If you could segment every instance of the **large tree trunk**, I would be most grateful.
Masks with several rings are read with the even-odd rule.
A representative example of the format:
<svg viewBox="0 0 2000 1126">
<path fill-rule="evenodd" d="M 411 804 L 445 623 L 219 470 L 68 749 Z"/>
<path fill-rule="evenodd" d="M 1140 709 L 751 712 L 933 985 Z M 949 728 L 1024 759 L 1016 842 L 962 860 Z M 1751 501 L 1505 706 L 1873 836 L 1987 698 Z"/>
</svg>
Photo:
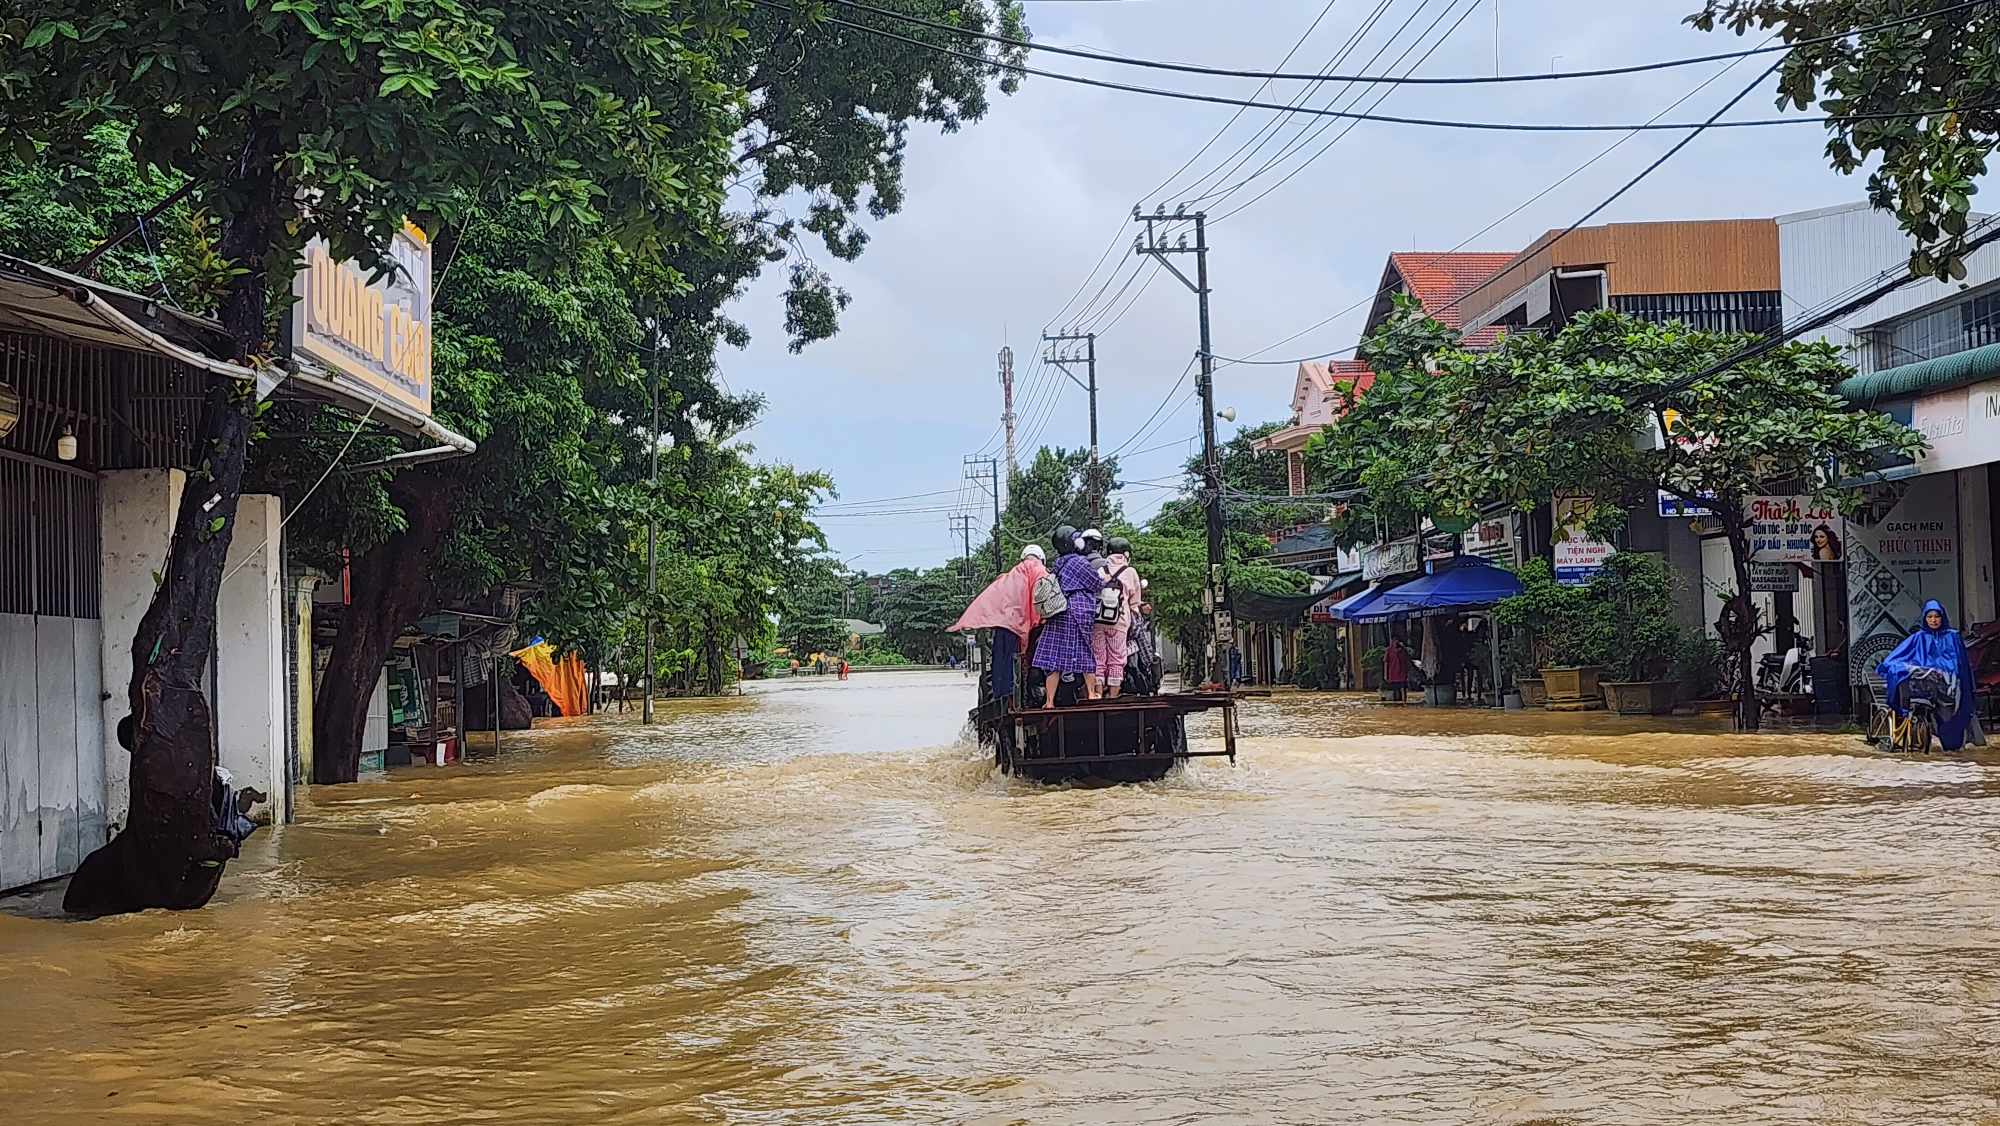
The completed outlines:
<svg viewBox="0 0 2000 1126">
<path fill-rule="evenodd" d="M 419 469 L 406 470 L 388 482 L 389 496 L 405 512 L 406 528 L 349 563 L 353 601 L 346 609 L 315 698 L 313 783 L 319 784 L 352 783 L 357 777 L 368 706 L 376 681 L 400 632 L 431 605 L 435 588 L 433 576 L 450 522 L 459 474 L 446 477 Z"/>
<path fill-rule="evenodd" d="M 1736 596 L 1733 603 L 1737 609 L 1739 626 L 1736 636 L 1723 639 L 1730 649 L 1730 658 L 1736 663 L 1738 688 L 1737 728 L 1744 731 L 1755 732 L 1760 728 L 1761 712 L 1751 655 L 1752 646 L 1758 634 L 1755 603 L 1751 595 L 1750 550 L 1745 524 L 1741 514 L 1731 509 L 1717 508 L 1726 529 L 1737 586 Z"/>
<path fill-rule="evenodd" d="M 65 910 L 98 916 L 153 908 L 190 909 L 204 905 L 218 888 L 225 862 L 238 852 L 234 841 L 218 832 L 212 809 L 215 765 L 212 711 L 202 689 L 213 645 L 219 591 L 233 530 L 250 438 L 255 388 L 216 380 L 206 396 L 199 464 L 189 473 L 171 538 L 166 568 L 133 639 L 133 671 L 129 682 L 131 778 L 130 807 L 124 831 L 83 860 L 65 895 Z M 251 171 L 237 180 L 242 209 L 229 218 L 220 248 L 224 257 L 248 271 L 236 279 L 221 308 L 221 321 L 234 340 L 237 362 L 252 364 L 265 352 L 269 252 L 281 229 L 281 206 L 291 193 L 275 171 L 268 137 L 253 137 L 243 165 Z"/>
</svg>

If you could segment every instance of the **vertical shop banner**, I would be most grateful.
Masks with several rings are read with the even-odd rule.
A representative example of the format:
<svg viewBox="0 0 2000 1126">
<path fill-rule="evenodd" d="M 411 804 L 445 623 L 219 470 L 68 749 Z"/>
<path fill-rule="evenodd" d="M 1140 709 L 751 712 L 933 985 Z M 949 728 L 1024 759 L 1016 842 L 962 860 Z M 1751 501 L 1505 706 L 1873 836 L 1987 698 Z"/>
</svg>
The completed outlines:
<svg viewBox="0 0 2000 1126">
<path fill-rule="evenodd" d="M 1558 495 L 1553 502 L 1556 541 L 1553 546 L 1555 580 L 1564 585 L 1586 585 L 1600 573 L 1614 549 L 1611 544 L 1589 538 L 1583 529 L 1594 508 L 1594 499 L 1588 496 Z"/>
<path fill-rule="evenodd" d="M 1957 621 L 1961 613 L 1956 482 L 1951 474 L 1940 474 L 1865 488 L 1863 508 L 1848 522 L 1847 569 L 1850 674 L 1857 682 L 1876 673 L 1876 665 L 1915 627 L 1925 601 L 1936 598 Z"/>
<path fill-rule="evenodd" d="M 1751 559 L 1765 563 L 1798 563 L 1837 562 L 1843 557 L 1845 533 L 1844 522 L 1837 508 L 1830 503 L 1815 501 L 1811 496 L 1757 496 L 1749 499 L 1745 512 L 1751 521 L 1750 534 Z"/>
</svg>

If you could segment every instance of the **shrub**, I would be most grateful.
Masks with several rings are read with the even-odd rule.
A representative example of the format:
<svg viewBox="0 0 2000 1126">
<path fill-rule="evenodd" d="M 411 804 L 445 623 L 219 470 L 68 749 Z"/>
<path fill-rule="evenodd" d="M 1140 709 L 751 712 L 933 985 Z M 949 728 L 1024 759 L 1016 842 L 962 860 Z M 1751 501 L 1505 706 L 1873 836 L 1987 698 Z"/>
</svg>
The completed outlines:
<svg viewBox="0 0 2000 1126">
<path fill-rule="evenodd" d="M 1724 655 L 1720 644 L 1713 638 L 1700 631 L 1683 631 L 1675 650 L 1668 676 L 1679 683 L 1682 696 L 1687 699 L 1712 699 L 1719 693 L 1723 681 Z"/>
<path fill-rule="evenodd" d="M 1679 647 L 1682 631 L 1674 620 L 1674 576 L 1660 556 L 1646 553 L 1622 552 L 1610 556 L 1600 574 L 1585 588 L 1592 603 L 1591 613 L 1603 623 L 1598 630 L 1608 630 L 1602 664 L 1613 680 L 1653 681 L 1664 676 Z"/>
</svg>

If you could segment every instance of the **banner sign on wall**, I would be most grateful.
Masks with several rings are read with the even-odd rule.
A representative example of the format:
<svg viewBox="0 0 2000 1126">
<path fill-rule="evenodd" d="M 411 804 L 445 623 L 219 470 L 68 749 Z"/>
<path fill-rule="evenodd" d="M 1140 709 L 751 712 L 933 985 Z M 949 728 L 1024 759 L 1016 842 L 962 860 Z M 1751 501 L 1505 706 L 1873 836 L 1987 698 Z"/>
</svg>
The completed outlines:
<svg viewBox="0 0 2000 1126">
<path fill-rule="evenodd" d="M 1816 502 L 1811 496 L 1755 496 L 1748 501 L 1746 515 L 1752 520 L 1749 534 L 1752 560 L 1770 563 L 1798 563 L 1835 562 L 1843 558 L 1844 522 L 1837 508 L 1830 503 Z"/>
<path fill-rule="evenodd" d="M 1594 499 L 1587 496 L 1559 495 L 1554 498 L 1553 506 L 1557 536 L 1553 548 L 1555 580 L 1564 585 L 1586 585 L 1600 573 L 1614 549 L 1611 544 L 1589 538 L 1584 531 L 1584 526 L 1594 508 Z"/>
<path fill-rule="evenodd" d="M 1751 590 L 1755 592 L 1794 593 L 1800 591 L 1800 573 L 1797 565 L 1791 563 L 1752 561 L 1749 565 Z"/>
<path fill-rule="evenodd" d="M 1857 681 L 1875 674 L 1877 664 L 1916 627 L 1925 601 L 1939 599 L 1956 623 L 1961 617 L 1956 480 L 1944 473 L 1869 488 L 1863 509 L 1848 523 L 1847 574 L 1850 674 Z"/>
<path fill-rule="evenodd" d="M 1362 557 L 1362 572 L 1364 577 L 1370 581 L 1417 571 L 1421 568 L 1420 550 L 1417 538 L 1410 538 L 1370 547 L 1364 550 Z"/>
</svg>

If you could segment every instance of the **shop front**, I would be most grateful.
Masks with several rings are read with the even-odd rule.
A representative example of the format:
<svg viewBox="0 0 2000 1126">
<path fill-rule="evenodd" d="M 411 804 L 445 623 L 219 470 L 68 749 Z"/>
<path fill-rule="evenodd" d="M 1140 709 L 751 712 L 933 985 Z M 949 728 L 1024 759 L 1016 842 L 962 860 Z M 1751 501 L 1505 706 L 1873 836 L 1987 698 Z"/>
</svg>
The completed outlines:
<svg viewBox="0 0 2000 1126">
<path fill-rule="evenodd" d="M 1979 378 L 2000 373 L 2000 350 L 1982 349 L 1850 379 L 1842 391 L 1907 423 L 1924 437 L 1928 449 L 1916 458 L 1879 466 L 1856 486 L 1860 502 L 1845 523 L 1844 611 L 1848 670 L 1859 702 L 1883 657 L 1914 630 L 1926 601 L 1939 601 L 1970 644 L 2000 619 L 2000 594 L 1996 594 L 1996 497 L 2000 497 L 2000 378 Z M 1901 398 L 1867 403 L 1866 397 L 1887 390 L 1915 391 Z"/>
<path fill-rule="evenodd" d="M 115 734 L 127 711 L 132 639 L 164 569 L 181 496 L 200 466 L 201 412 L 217 381 L 250 387 L 259 399 L 296 396 L 332 405 L 405 434 L 470 446 L 407 407 L 335 375 L 278 367 L 255 370 L 225 360 L 234 350 L 220 326 L 147 297 L 0 254 L 0 890 L 63 876 L 120 830 L 130 805 L 130 758 Z M 299 676 L 298 575 L 286 573 L 282 505 L 276 496 L 248 493 L 239 498 L 217 606 L 214 656 L 202 686 L 216 717 L 213 754 L 238 785 L 269 795 L 257 814 L 288 820 L 291 785 L 299 776 L 298 716 L 309 715 L 310 676 Z"/>
</svg>

